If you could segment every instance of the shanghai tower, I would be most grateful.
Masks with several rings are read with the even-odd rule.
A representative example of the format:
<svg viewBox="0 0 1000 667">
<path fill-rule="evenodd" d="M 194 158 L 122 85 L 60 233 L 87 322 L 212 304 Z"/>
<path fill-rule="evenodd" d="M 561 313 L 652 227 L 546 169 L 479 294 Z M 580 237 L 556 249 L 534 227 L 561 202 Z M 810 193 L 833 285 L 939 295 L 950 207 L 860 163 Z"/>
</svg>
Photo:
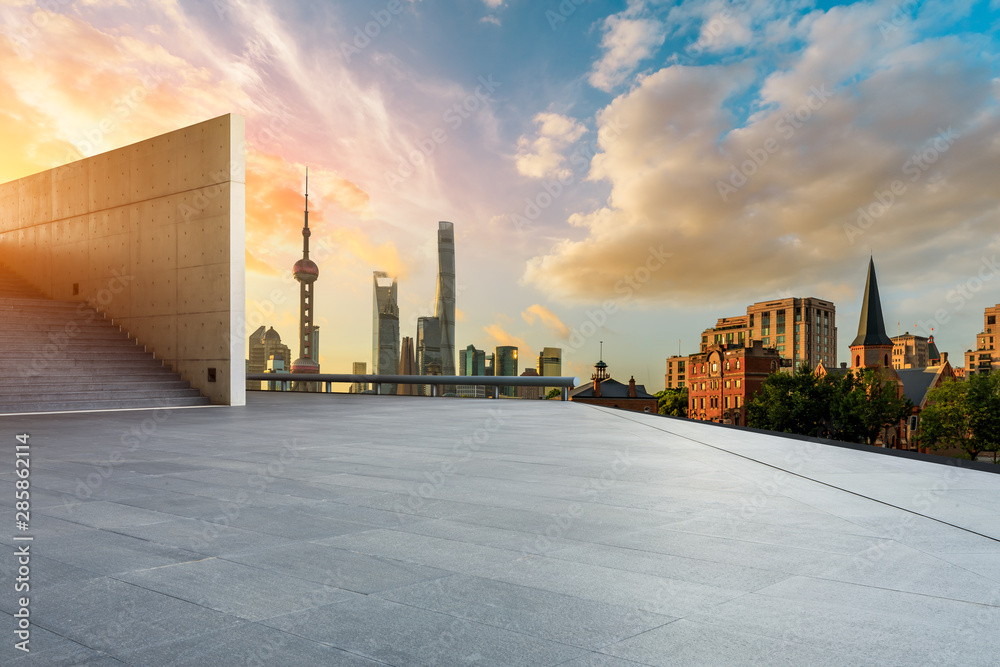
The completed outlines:
<svg viewBox="0 0 1000 667">
<path fill-rule="evenodd" d="M 456 375 L 455 360 L 455 313 L 456 293 L 454 227 L 453 223 L 440 221 L 438 233 L 438 253 L 439 265 L 436 300 L 436 316 L 439 321 L 440 335 L 441 375 L 452 376 Z"/>
</svg>

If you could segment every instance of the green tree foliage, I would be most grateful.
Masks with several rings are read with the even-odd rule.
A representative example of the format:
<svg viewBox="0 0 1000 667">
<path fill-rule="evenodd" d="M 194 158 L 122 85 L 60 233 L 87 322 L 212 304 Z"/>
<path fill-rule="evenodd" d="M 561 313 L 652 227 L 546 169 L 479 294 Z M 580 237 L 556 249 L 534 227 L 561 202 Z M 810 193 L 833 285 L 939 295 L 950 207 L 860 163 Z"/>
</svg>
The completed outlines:
<svg viewBox="0 0 1000 667">
<path fill-rule="evenodd" d="M 958 448 L 968 454 L 971 460 L 976 460 L 981 452 L 993 452 L 996 462 L 996 454 L 1000 449 L 1000 374 L 972 374 L 966 382 L 947 381 L 929 392 L 927 407 L 922 411 L 919 438 L 920 445 L 937 449 Z"/>
<path fill-rule="evenodd" d="M 896 424 L 910 413 L 912 407 L 908 400 L 898 396 L 896 383 L 875 369 L 866 369 L 861 375 L 847 374 L 841 378 L 829 376 L 817 377 L 805 363 L 794 375 L 778 372 L 767 377 L 760 390 L 747 404 L 747 425 L 768 430 L 814 436 L 829 437 L 845 441 L 874 444 L 885 428 Z"/>
<path fill-rule="evenodd" d="M 549 399 L 559 398 L 561 395 L 561 388 L 551 388 L 544 398 Z"/>
<path fill-rule="evenodd" d="M 906 398 L 899 396 L 897 383 L 889 378 L 879 369 L 864 369 L 861 374 L 846 374 L 834 392 L 830 407 L 834 438 L 853 442 L 865 442 L 873 446 L 885 428 L 896 425 L 912 412 L 912 403 Z"/>
<path fill-rule="evenodd" d="M 807 364 L 803 364 L 794 375 L 781 372 L 771 373 L 758 391 L 745 406 L 748 426 L 774 431 L 816 436 L 828 436 L 829 410 L 832 395 L 836 387 L 836 381 L 828 376 L 817 378 Z"/>
<path fill-rule="evenodd" d="M 675 388 L 673 389 L 666 389 L 655 394 L 658 401 L 658 414 L 680 417 L 687 417 L 688 399 L 688 392 L 687 388 Z"/>
</svg>

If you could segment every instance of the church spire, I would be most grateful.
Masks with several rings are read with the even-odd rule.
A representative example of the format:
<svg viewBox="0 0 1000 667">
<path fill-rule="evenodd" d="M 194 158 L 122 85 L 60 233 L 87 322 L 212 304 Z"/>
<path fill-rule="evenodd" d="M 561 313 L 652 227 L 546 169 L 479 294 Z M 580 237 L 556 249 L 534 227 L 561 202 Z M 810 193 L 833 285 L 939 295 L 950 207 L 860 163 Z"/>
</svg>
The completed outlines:
<svg viewBox="0 0 1000 667">
<path fill-rule="evenodd" d="M 894 345 L 886 333 L 875 272 L 873 258 L 870 258 L 867 278 L 857 336 L 850 346 L 869 345 Z"/>
</svg>

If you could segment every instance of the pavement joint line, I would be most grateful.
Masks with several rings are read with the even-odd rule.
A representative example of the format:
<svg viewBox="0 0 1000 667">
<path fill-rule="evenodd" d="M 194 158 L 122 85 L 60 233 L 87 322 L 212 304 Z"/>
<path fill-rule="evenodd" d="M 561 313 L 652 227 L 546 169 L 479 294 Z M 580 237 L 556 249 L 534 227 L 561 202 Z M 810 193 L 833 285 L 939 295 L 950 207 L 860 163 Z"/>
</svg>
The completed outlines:
<svg viewBox="0 0 1000 667">
<path fill-rule="evenodd" d="M 603 409 L 598 406 L 593 406 L 594 408 L 631 422 L 638 424 L 723 452 L 730 454 L 811 482 L 837 490 L 914 515 L 972 534 L 1000 543 L 1000 539 L 962 526 L 903 507 L 844 488 L 789 470 L 773 464 L 764 462 L 747 455 L 739 453 L 717 446 L 656 426 L 633 419 L 621 414 L 615 414 L 613 409 Z"/>
</svg>

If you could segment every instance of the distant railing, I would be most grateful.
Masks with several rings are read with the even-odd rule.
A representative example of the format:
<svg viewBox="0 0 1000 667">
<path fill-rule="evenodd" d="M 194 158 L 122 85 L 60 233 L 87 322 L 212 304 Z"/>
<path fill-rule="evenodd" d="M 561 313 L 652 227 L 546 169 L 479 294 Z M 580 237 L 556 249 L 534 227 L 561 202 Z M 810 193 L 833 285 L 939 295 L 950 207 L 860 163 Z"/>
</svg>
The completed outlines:
<svg viewBox="0 0 1000 667">
<path fill-rule="evenodd" d="M 450 376 L 428 375 L 373 375 L 351 374 L 304 374 L 284 372 L 272 373 L 246 373 L 246 380 L 275 383 L 278 391 L 290 391 L 292 383 L 316 383 L 325 385 L 325 393 L 331 393 L 333 383 L 343 383 L 372 385 L 374 395 L 380 394 L 382 384 L 424 385 L 430 387 L 432 397 L 441 394 L 440 388 L 447 386 L 481 386 L 493 388 L 492 397 L 498 399 L 500 387 L 552 387 L 561 389 L 561 400 L 568 400 L 569 389 L 579 386 L 580 382 L 576 377 L 520 376 Z"/>
</svg>

